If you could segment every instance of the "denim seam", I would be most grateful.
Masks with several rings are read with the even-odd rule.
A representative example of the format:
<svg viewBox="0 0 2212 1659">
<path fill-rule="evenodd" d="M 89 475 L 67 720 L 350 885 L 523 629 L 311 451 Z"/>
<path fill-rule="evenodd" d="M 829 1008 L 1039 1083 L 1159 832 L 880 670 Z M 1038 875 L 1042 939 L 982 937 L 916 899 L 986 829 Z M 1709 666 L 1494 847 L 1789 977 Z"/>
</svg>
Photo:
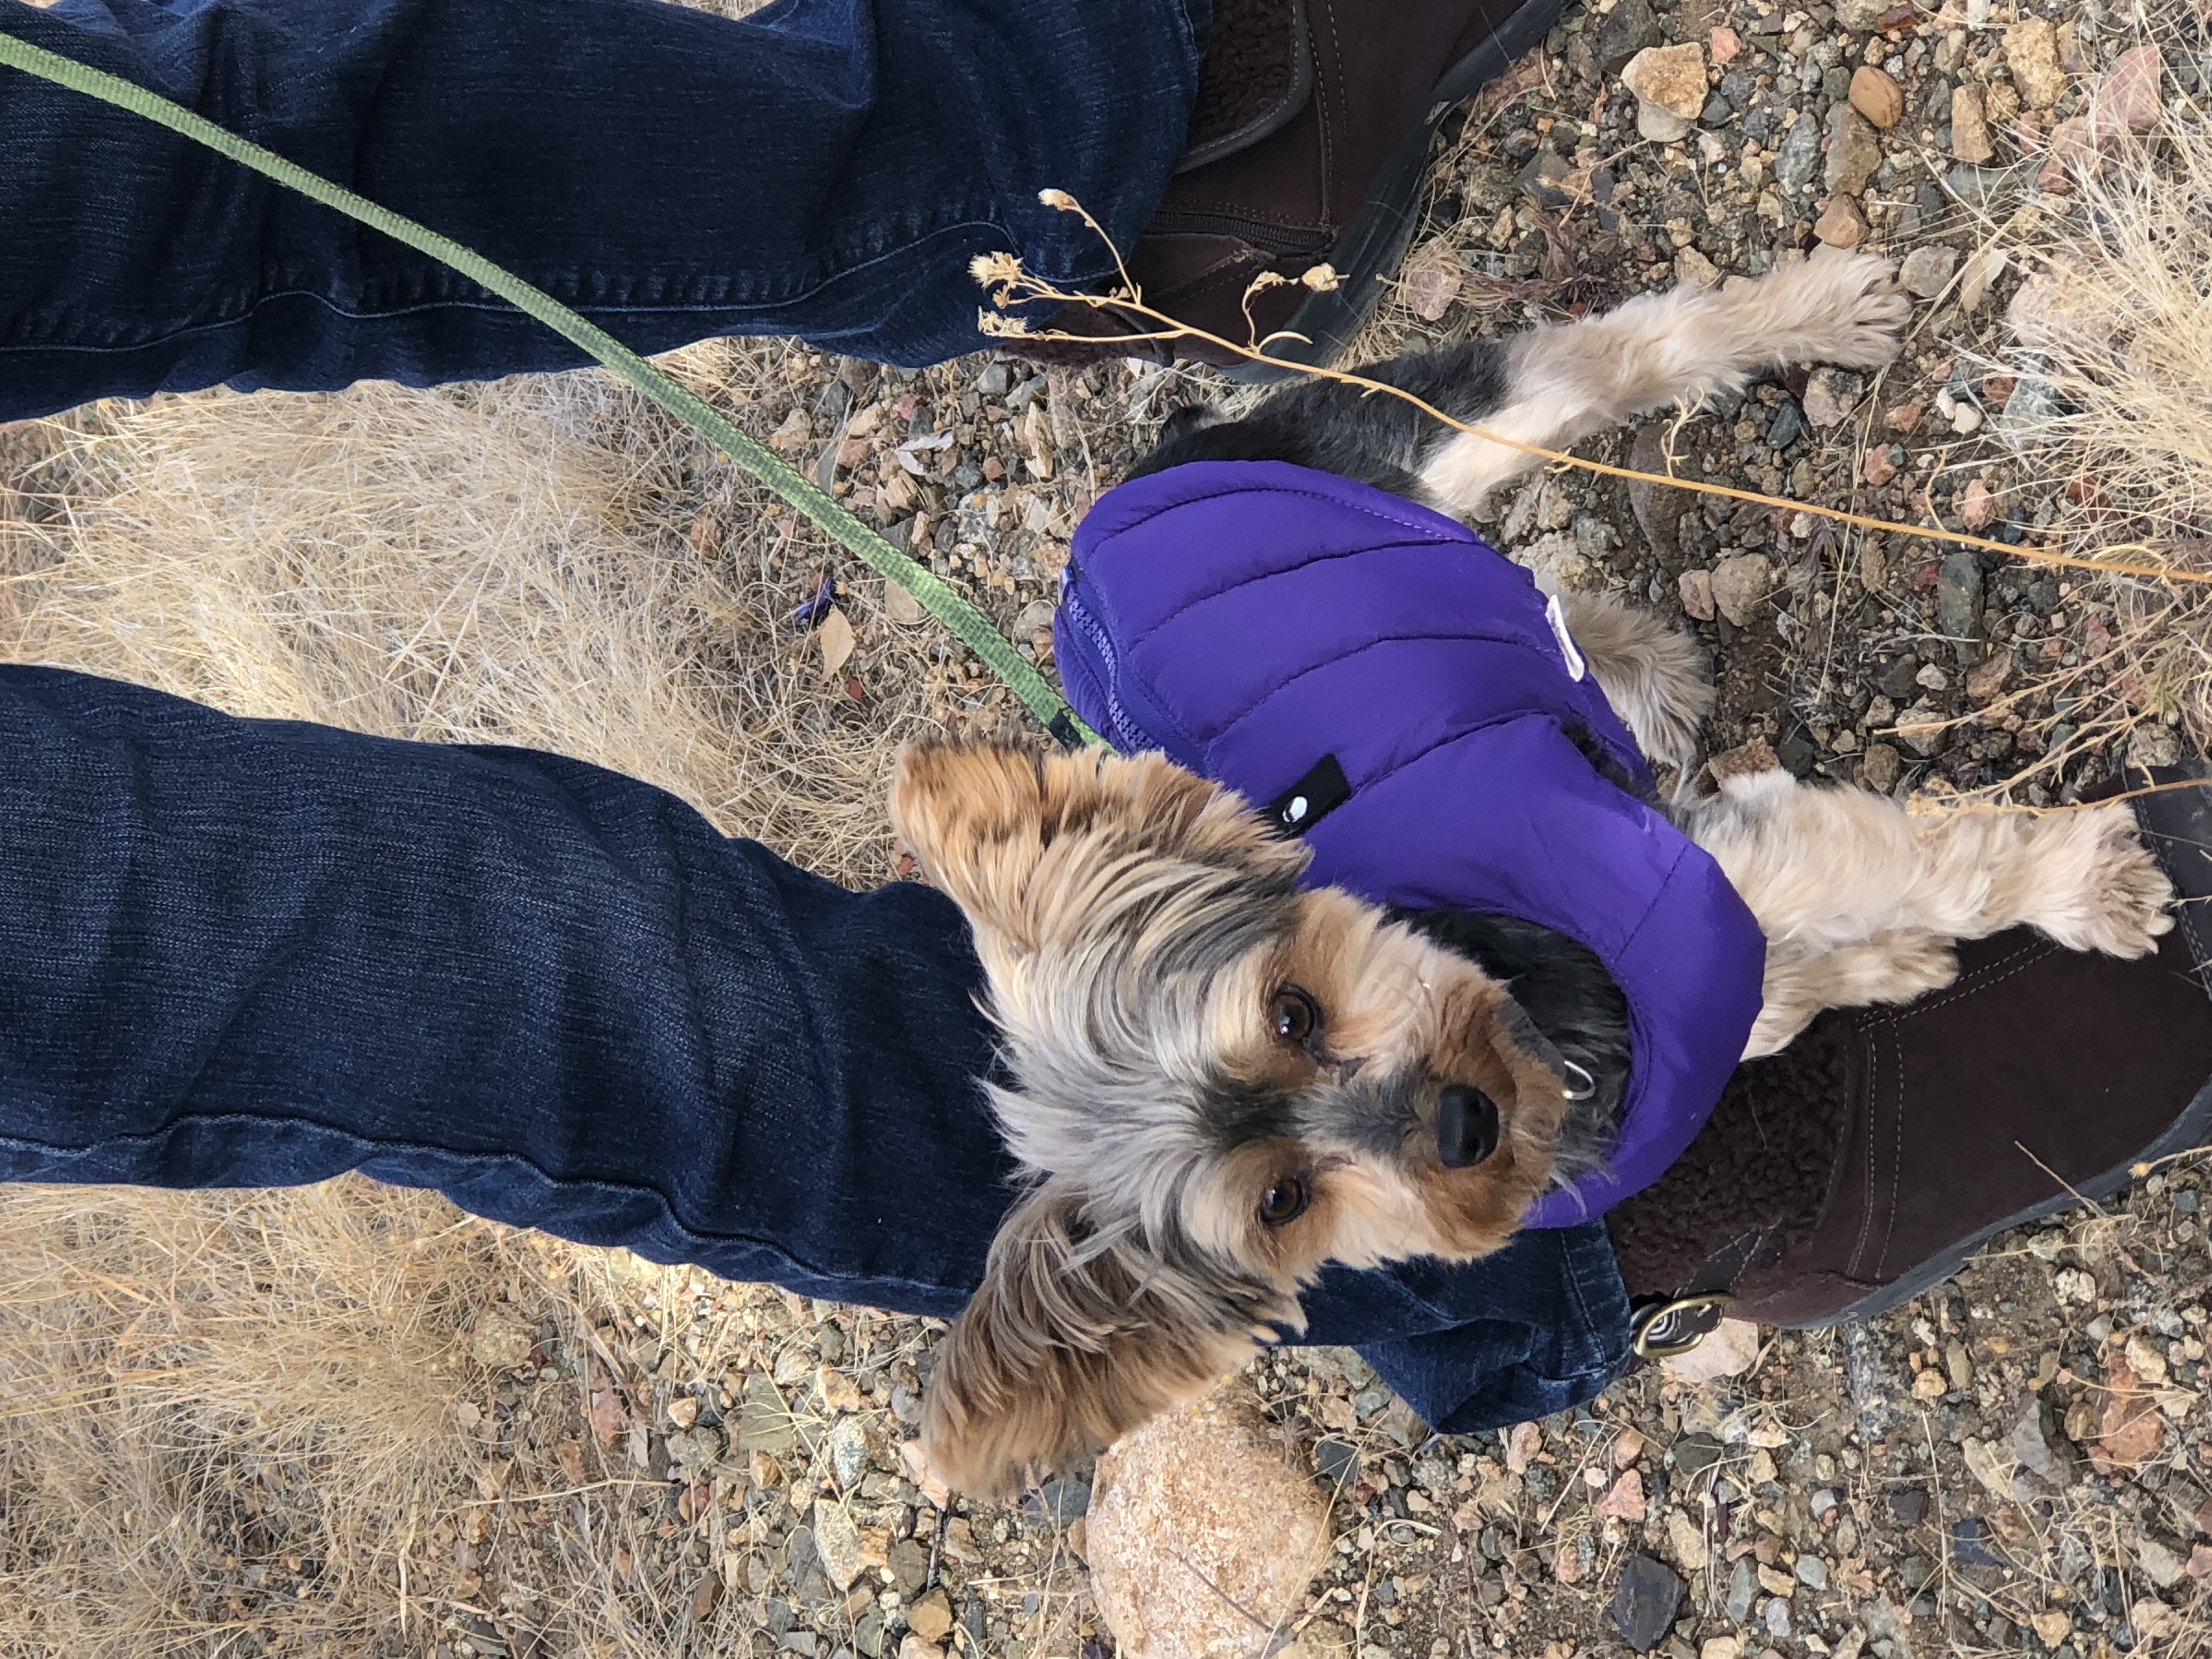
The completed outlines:
<svg viewBox="0 0 2212 1659">
<path fill-rule="evenodd" d="M 502 1164 L 519 1167 L 555 1190 L 649 1198 L 684 1239 L 708 1247 L 734 1243 L 767 1251 L 818 1280 L 835 1283 L 864 1278 L 871 1283 L 910 1286 L 920 1291 L 943 1293 L 948 1287 L 928 1280 L 827 1270 L 800 1258 L 781 1243 L 743 1232 L 717 1232 L 701 1230 L 682 1218 L 666 1192 L 645 1184 L 556 1176 L 532 1158 L 515 1152 L 467 1152 L 416 1141 L 378 1139 L 303 1117 L 271 1118 L 250 1113 L 194 1114 L 146 1134 L 111 1136 L 88 1146 L 71 1148 L 18 1136 L 0 1136 L 0 1147 L 71 1162 L 95 1158 L 109 1147 L 159 1145 L 179 1129 L 204 1125 L 269 1127 L 305 1127 L 374 1156 L 387 1153 L 417 1153 L 476 1166 Z"/>
<path fill-rule="evenodd" d="M 200 334 L 216 333 L 250 322 L 263 306 L 289 299 L 307 299 L 350 321 L 374 321 L 438 311 L 468 310 L 505 313 L 520 319 L 526 314 L 469 282 L 474 297 L 429 298 L 380 309 L 356 310 L 323 294 L 305 288 L 260 292 L 235 313 L 209 321 L 186 324 L 125 343 L 106 345 L 35 339 L 0 342 L 0 351 L 55 349 L 97 353 L 121 353 L 150 349 Z M 804 304 L 826 289 L 890 259 L 907 256 L 927 242 L 975 229 L 994 230 L 1012 242 L 1012 234 L 993 220 L 962 220 L 839 270 L 794 292 L 771 297 L 663 303 L 598 302 L 576 297 L 573 285 L 566 296 L 556 287 L 546 289 L 564 304 L 589 316 L 682 315 L 690 313 L 753 311 Z"/>
<path fill-rule="evenodd" d="M 1616 1368 L 1622 1355 L 1598 1337 L 1599 1322 L 1586 1293 L 1581 1251 L 1570 1246 L 1567 1252 L 1569 1267 L 1567 1285 L 1580 1316 L 1587 1346 L 1595 1350 L 1594 1364 L 1583 1366 L 1582 1375 L 1595 1368 Z"/>
</svg>

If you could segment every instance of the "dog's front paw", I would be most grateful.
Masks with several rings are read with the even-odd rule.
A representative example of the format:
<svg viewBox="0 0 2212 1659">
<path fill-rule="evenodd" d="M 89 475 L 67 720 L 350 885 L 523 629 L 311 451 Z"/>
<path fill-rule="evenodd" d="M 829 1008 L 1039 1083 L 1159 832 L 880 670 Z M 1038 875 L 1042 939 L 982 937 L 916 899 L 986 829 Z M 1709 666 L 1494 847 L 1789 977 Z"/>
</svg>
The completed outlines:
<svg viewBox="0 0 2212 1659">
<path fill-rule="evenodd" d="M 1775 361 L 1834 364 L 1849 368 L 1875 369 L 1893 362 L 1901 348 L 1900 333 L 1911 313 L 1911 300 L 1898 283 L 1894 267 L 1887 259 L 1874 255 L 1824 249 L 1802 263 L 1765 277 L 1746 300 L 1758 309 L 1751 323 Z"/>
<path fill-rule="evenodd" d="M 2093 901 L 2087 947 L 2122 957 L 2139 957 L 2154 951 L 2158 938 L 2172 929 L 2174 893 L 2170 882 L 2153 855 L 2136 836 L 2130 821 L 2124 849 L 2118 852 Z"/>
<path fill-rule="evenodd" d="M 2089 822 L 2081 827 L 2091 845 L 2085 876 L 2066 904 L 2036 921 L 2040 930 L 2070 949 L 2094 951 L 2125 958 L 2141 957 L 2155 950 L 2157 939 L 2172 928 L 2173 889 L 2161 867 L 2140 837 L 2133 815 L 2124 805 L 2112 805 L 2083 815 Z"/>
</svg>

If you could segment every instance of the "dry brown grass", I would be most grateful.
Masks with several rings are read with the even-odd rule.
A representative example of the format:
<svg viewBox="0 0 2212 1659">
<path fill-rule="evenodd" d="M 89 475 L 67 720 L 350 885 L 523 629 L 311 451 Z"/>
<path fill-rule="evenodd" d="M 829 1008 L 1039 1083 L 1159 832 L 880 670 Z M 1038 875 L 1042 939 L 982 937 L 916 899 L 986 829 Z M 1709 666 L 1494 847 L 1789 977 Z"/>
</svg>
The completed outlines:
<svg viewBox="0 0 2212 1659">
<path fill-rule="evenodd" d="M 12 1190 L 0 1206 L 0 1389 L 7 1401 L 0 1455 L 6 1528 L 0 1534 L 0 1650 L 12 1654 L 157 1655 L 234 1651 L 245 1632 L 288 1650 L 368 1651 L 397 1629 L 410 1529 L 427 1529 L 475 1494 L 469 1475 L 485 1461 L 464 1425 L 460 1399 L 468 1326 L 500 1280 L 497 1242 L 436 1200 L 342 1183 L 299 1194 L 174 1196 L 31 1188 Z"/>
<path fill-rule="evenodd" d="M 2007 424 L 2031 477 L 2065 482 L 2051 534 L 2059 550 L 2087 556 L 2124 556 L 2178 570 L 2212 573 L 2212 118 L 2194 101 L 2171 99 L 2166 122 L 2145 140 L 2126 142 L 2100 172 L 2079 179 L 2072 207 L 2044 214 L 2020 236 L 2016 252 L 2032 274 L 2012 310 L 2015 340 L 2000 367 L 2023 382 Z M 2081 699 L 2066 714 L 2081 738 L 2124 736 L 2147 717 L 2179 726 L 2200 749 L 2212 746 L 2212 595 L 2198 586 L 2100 576 L 2086 598 L 2111 607 L 2118 622 L 2108 649 L 2061 687 Z"/>
<path fill-rule="evenodd" d="M 0 1651 L 12 1656 L 374 1655 L 484 1653 L 653 1656 L 750 1650 L 757 1608 L 722 1593 L 763 1529 L 744 1509 L 745 1476 L 730 1462 L 700 1470 L 687 1509 L 647 1467 L 645 1425 L 665 1431 L 669 1401 L 713 1393 L 732 1370 L 767 1364 L 793 1322 L 780 1294 L 507 1231 L 462 1215 L 436 1197 L 348 1181 L 284 1192 L 180 1194 L 19 1187 L 0 1200 Z"/>
<path fill-rule="evenodd" d="M 244 714 L 307 719 L 394 737 L 549 747 L 646 780 L 681 795 L 726 831 L 757 836 L 834 878 L 863 881 L 885 874 L 888 843 L 878 793 L 891 752 L 921 722 L 932 635 L 882 619 L 879 584 L 852 582 L 842 600 L 861 645 L 845 673 L 825 677 L 815 638 L 792 614 L 819 576 L 842 566 L 763 503 L 757 489 L 606 377 L 581 374 L 428 393 L 374 384 L 331 397 L 206 395 L 102 409 L 45 428 L 46 462 L 18 480 L 46 495 L 0 547 L 0 657 L 72 666 L 153 685 Z M 690 353 L 681 367 L 709 386 L 772 368 L 720 343 Z M 865 678 L 865 708 L 846 683 Z"/>
<path fill-rule="evenodd" d="M 449 1653 L 465 1619 L 540 1653 L 646 1654 L 742 1648 L 757 1608 L 748 1600 L 698 1601 L 727 1550 L 708 1514 L 688 1517 L 685 1573 L 657 1576 L 667 1487 L 589 1431 L 593 1336 L 680 1302 L 673 1274 L 499 1231 L 429 1197 L 348 1182 L 298 1192 L 204 1194 L 0 1188 L 0 1655 Z M 579 374 L 428 393 L 370 385 L 333 397 L 208 395 L 95 410 L 0 436 L 0 655 L 134 679 L 249 715 L 312 719 L 392 737 L 546 746 L 647 779 L 684 797 L 728 832 L 757 835 L 826 875 L 861 883 L 888 873 L 882 778 L 949 674 L 933 629 L 888 622 L 878 584 L 848 580 L 839 597 L 859 647 L 834 678 L 793 609 L 840 566 L 729 468 L 602 376 Z M 743 404 L 789 386 L 787 348 L 714 344 L 678 365 L 701 388 Z M 501 1300 L 556 1353 L 548 1371 L 490 1374 L 468 1358 L 471 1327 Z M 656 1395 L 649 1367 L 599 1345 L 598 1391 L 612 1375 L 649 1421 Z M 478 1609 L 454 1586 L 495 1553 L 501 1585 L 539 1592 Z M 549 1504 L 516 1499 L 572 1488 L 580 1453 L 590 1491 Z M 720 1375 L 687 1353 L 675 1381 Z M 707 1290 L 749 1306 L 766 1292 Z"/>
</svg>

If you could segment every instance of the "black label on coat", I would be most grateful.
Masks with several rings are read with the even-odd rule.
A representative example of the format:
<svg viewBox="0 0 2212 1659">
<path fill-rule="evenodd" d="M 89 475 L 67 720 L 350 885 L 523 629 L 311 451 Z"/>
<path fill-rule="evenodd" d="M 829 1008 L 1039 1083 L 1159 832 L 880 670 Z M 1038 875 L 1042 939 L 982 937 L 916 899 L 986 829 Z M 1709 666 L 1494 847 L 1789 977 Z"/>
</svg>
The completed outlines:
<svg viewBox="0 0 2212 1659">
<path fill-rule="evenodd" d="M 1291 787 L 1263 808 L 1263 814 L 1276 830 L 1287 836 L 1301 836 L 1328 813 L 1349 799 L 1352 792 L 1337 760 L 1333 755 L 1324 757 Z"/>
</svg>

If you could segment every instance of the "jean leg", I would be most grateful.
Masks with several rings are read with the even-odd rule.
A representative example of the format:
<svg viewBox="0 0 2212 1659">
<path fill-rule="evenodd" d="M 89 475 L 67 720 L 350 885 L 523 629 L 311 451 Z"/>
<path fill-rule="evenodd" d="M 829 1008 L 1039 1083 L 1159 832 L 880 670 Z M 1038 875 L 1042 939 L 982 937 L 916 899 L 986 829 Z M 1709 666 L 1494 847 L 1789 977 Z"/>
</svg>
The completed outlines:
<svg viewBox="0 0 2212 1659">
<path fill-rule="evenodd" d="M 1305 1342 L 1350 1345 L 1438 1433 L 1468 1433 L 1530 1420 L 1588 1401 L 1626 1370 L 1630 1362 L 1628 1303 L 1602 1221 L 1523 1232 L 1498 1254 L 1463 1265 L 1423 1259 L 1369 1273 L 1329 1268 L 1304 1300 L 1309 1323 Z"/>
<path fill-rule="evenodd" d="M 139 82 L 504 264 L 648 353 L 716 334 L 797 334 L 836 349 L 911 367 L 978 349 L 974 256 L 1008 249 L 1063 284 L 1096 283 L 1114 270 L 1110 252 L 1077 219 L 1037 202 L 1048 185 L 1073 192 L 1126 247 L 1149 218 L 1182 152 L 1210 0 L 784 0 L 739 21 L 652 0 L 64 0 L 48 11 L 0 0 L 0 28 Z M 424 384 L 577 366 L 577 349 L 446 269 L 135 116 L 10 70 L 0 76 L 0 421 L 99 398 L 204 387 L 331 389 L 365 377 Z"/>
<path fill-rule="evenodd" d="M 477 1214 L 811 1293 L 949 1316 L 970 1294 L 1011 1193 L 1008 1164 L 978 1081 L 993 1066 L 993 1037 L 975 1002 L 981 979 L 965 925 L 949 900 L 913 883 L 857 895 L 793 869 L 648 786 L 544 753 L 390 742 L 296 723 L 235 720 L 161 694 L 61 671 L 0 666 L 0 1179 L 190 1187 L 290 1184 L 356 1170 L 389 1182 L 440 1188 Z"/>
</svg>

